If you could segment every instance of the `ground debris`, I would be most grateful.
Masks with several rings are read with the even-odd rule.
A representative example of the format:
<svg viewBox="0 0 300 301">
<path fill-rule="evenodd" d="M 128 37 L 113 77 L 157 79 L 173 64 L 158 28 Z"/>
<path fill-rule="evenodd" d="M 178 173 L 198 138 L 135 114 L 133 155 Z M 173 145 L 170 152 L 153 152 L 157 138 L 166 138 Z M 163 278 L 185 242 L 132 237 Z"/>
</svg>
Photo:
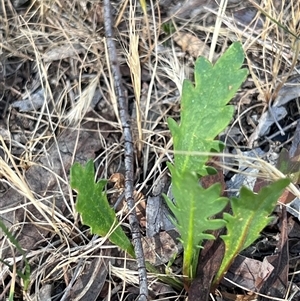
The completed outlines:
<svg viewBox="0 0 300 301">
<path fill-rule="evenodd" d="M 41 227 L 35 222 L 46 223 L 45 216 L 51 216 L 54 208 L 56 214 L 65 214 L 66 205 L 64 199 L 69 193 L 68 180 L 67 175 L 73 161 L 84 163 L 95 155 L 95 152 L 101 147 L 97 132 L 92 130 L 95 126 L 90 123 L 86 123 L 83 127 L 85 130 L 64 129 L 57 141 L 45 152 L 33 166 L 29 168 L 25 174 L 25 178 L 29 188 L 33 192 L 37 203 L 33 204 L 14 189 L 10 188 L 1 198 L 1 217 L 7 227 L 11 229 L 12 225 L 22 225 L 22 230 L 18 233 L 18 241 L 23 249 L 30 250 L 35 246 L 37 242 L 44 239 L 48 232 L 58 230 L 52 227 L 51 223 L 46 226 Z M 4 248 L 2 253 L 4 258 L 8 256 L 10 248 Z M 43 217 L 41 214 L 41 208 L 45 211 Z M 50 200 L 47 200 L 48 195 L 52 196 Z M 48 212 L 44 210 L 48 207 Z M 23 221 L 27 222 L 23 225 Z"/>
</svg>

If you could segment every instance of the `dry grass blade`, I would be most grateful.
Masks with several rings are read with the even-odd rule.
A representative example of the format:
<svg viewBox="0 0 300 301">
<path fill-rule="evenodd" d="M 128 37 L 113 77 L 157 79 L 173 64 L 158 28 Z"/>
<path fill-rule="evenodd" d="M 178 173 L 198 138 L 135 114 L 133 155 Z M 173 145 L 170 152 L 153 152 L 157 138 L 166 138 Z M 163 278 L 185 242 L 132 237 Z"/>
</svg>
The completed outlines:
<svg viewBox="0 0 300 301">
<path fill-rule="evenodd" d="M 54 229 L 56 233 L 60 235 L 60 231 L 58 229 L 56 225 L 48 215 L 50 215 L 49 208 L 42 203 L 37 201 L 33 195 L 32 192 L 25 181 L 23 177 L 18 170 L 14 160 L 11 155 L 9 150 L 8 150 L 4 141 L 2 137 L 0 137 L 0 141 L 5 152 L 14 168 L 13 171 L 10 166 L 0 157 L 0 176 L 6 178 L 11 185 L 21 194 L 26 198 L 30 200 L 35 207 L 45 219 L 48 223 Z M 1 210 L 0 213 L 4 213 L 7 211 Z M 10 209 L 15 211 L 15 208 Z M 48 214 L 45 213 L 48 212 Z"/>
<path fill-rule="evenodd" d="M 137 125 L 138 133 L 138 157 L 140 158 L 143 146 L 142 118 L 140 98 L 141 96 L 141 72 L 139 50 L 138 52 L 139 44 L 139 36 L 136 32 L 135 15 L 136 1 L 134 4 L 130 0 L 129 15 L 129 51 L 124 50 L 127 54 L 127 63 L 129 67 L 132 81 L 135 98 L 136 121 Z"/>
<path fill-rule="evenodd" d="M 213 61 L 214 53 L 218 38 L 218 37 L 222 22 L 222 18 L 224 17 L 225 12 L 228 2 L 228 0 L 221 0 L 217 18 L 215 26 L 215 29 L 213 34 L 212 43 L 210 50 L 209 59 L 211 61 Z"/>
<path fill-rule="evenodd" d="M 92 79 L 92 80 L 85 89 L 85 90 L 80 93 L 80 96 L 73 108 L 71 109 L 65 117 L 69 124 L 76 127 L 78 126 L 92 105 L 93 98 L 95 94 L 96 89 L 99 82 L 99 74 Z"/>
</svg>

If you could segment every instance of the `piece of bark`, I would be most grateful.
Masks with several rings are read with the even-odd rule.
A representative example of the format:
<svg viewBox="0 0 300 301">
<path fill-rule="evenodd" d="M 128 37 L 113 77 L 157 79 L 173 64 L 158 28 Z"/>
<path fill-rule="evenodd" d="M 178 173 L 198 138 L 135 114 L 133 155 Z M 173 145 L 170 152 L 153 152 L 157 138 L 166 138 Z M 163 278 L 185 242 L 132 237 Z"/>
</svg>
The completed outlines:
<svg viewBox="0 0 300 301">
<path fill-rule="evenodd" d="M 168 231 L 176 228 L 172 222 L 171 223 L 170 217 L 171 213 L 163 199 L 162 193 L 166 193 L 171 200 L 172 198 L 172 190 L 169 184 L 168 176 L 166 174 L 160 176 L 156 181 L 153 187 L 151 195 L 147 198 L 146 215 L 146 237 L 153 237 L 161 231 Z"/>
<path fill-rule="evenodd" d="M 267 256 L 267 260 L 274 266 L 274 270 L 269 277 L 264 283 L 260 291 L 261 294 L 266 295 L 271 297 L 269 298 L 262 297 L 258 300 L 262 301 L 266 301 L 273 297 L 278 298 L 285 298 L 286 290 L 288 286 L 289 255 L 288 240 L 287 217 L 286 209 L 287 208 L 283 207 L 282 212 L 282 217 L 281 232 L 280 239 L 277 245 L 278 252 L 271 256 Z"/>
<path fill-rule="evenodd" d="M 219 236 L 215 241 L 210 240 L 205 243 L 204 247 L 201 251 L 198 263 L 197 274 L 196 278 L 192 282 L 189 291 L 189 300 L 198 301 L 208 301 L 211 290 L 211 286 L 213 279 L 215 275 L 219 269 L 224 255 L 225 247 L 223 242 Z M 220 233 L 216 231 L 216 235 Z"/>
<path fill-rule="evenodd" d="M 156 196 L 149 196 L 147 200 L 146 215 L 146 236 L 149 237 L 153 237 L 158 234 L 159 234 L 160 231 L 169 231 L 175 228 L 174 224 L 170 221 L 170 215 L 171 215 L 170 211 L 164 201 L 162 195 L 158 195 Z"/>
<path fill-rule="evenodd" d="M 70 191 L 68 183 L 69 169 L 74 162 L 85 163 L 87 160 L 95 157 L 95 152 L 101 148 L 99 134 L 96 130 L 97 125 L 94 121 L 83 124 L 79 130 L 70 129 L 65 129 L 54 144 L 40 156 L 35 165 L 34 165 L 27 170 L 24 177 L 37 202 L 41 202 L 49 208 L 47 215 L 52 220 L 52 214 L 56 212 L 64 213 L 66 207 L 65 200 L 68 200 L 68 196 Z M 0 217 L 6 227 L 17 233 L 17 240 L 23 249 L 28 250 L 33 248 L 37 242 L 43 240 L 50 231 L 54 232 L 53 228 L 47 224 L 46 220 L 32 203 L 14 189 L 10 188 L 1 198 Z M 2 258 L 6 258 L 10 253 L 10 248 L 7 247 L 2 250 Z M 25 222 L 20 230 L 12 226 Z M 20 209 L 7 212 L 9 208 L 10 210 L 21 205 L 25 205 Z M 4 236 L 0 231 L 0 239 Z"/>
</svg>

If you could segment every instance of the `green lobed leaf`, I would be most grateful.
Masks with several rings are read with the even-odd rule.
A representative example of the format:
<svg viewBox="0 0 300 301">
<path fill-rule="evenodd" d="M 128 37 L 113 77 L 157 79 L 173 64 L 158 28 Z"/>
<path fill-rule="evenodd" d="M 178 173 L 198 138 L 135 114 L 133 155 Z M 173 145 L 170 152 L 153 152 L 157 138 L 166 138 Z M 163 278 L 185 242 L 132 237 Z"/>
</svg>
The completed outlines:
<svg viewBox="0 0 300 301">
<path fill-rule="evenodd" d="M 202 175 L 207 175 L 205 164 L 208 160 L 208 156 L 189 156 L 185 154 L 176 154 L 176 151 L 182 151 L 186 152 L 190 151 L 209 152 L 213 150 L 218 152 L 222 150 L 222 144 L 214 139 L 228 126 L 233 114 L 234 110 L 233 106 L 227 105 L 247 76 L 247 69 L 241 69 L 244 58 L 243 50 L 241 44 L 237 42 L 232 44 L 224 54 L 219 59 L 214 66 L 208 60 L 203 57 L 199 57 L 195 64 L 195 86 L 190 81 L 185 80 L 183 86 L 181 105 L 181 118 L 179 126 L 172 118 L 168 118 L 168 124 L 173 137 L 173 142 L 175 153 L 175 157 L 174 161 L 177 169 L 184 171 L 195 171 Z"/>
<path fill-rule="evenodd" d="M 206 190 L 199 185 L 199 176 L 204 176 L 210 173 L 212 169 L 205 165 L 209 156 L 189 154 L 191 152 L 220 152 L 224 145 L 219 141 L 215 139 L 228 125 L 233 115 L 234 107 L 227 105 L 247 76 L 247 69 L 241 69 L 244 58 L 243 50 L 240 43 L 233 43 L 214 65 L 202 57 L 198 58 L 195 64 L 195 86 L 188 80 L 184 80 L 181 103 L 181 114 L 180 125 L 171 118 L 168 119 L 169 128 L 173 137 L 174 155 L 174 166 L 168 165 L 172 175 L 172 190 L 175 200 L 175 204 L 167 200 L 169 206 L 175 217 L 174 221 L 180 233 L 184 249 L 183 273 L 190 278 L 194 278 L 201 244 L 204 239 L 215 239 L 205 231 L 219 229 L 224 226 L 224 221 L 219 219 L 213 219 L 214 215 L 220 212 L 226 205 L 228 199 L 220 197 L 221 187 L 220 183 L 213 185 Z"/>
<path fill-rule="evenodd" d="M 176 169 L 176 167 L 168 164 L 169 170 L 171 171 L 172 181 L 172 192 L 175 197 L 175 202 L 173 203 L 170 199 L 166 198 L 166 200 L 170 209 L 176 218 L 174 222 L 180 234 L 180 241 L 182 242 L 184 250 L 184 261 L 183 266 L 184 270 L 184 274 L 192 278 L 195 276 L 196 270 L 196 265 L 201 245 L 204 239 L 214 239 L 215 237 L 211 234 L 205 233 L 206 231 L 219 229 L 225 226 L 225 221 L 220 219 L 212 219 L 210 218 L 224 209 L 229 199 L 220 196 L 221 190 L 221 183 L 216 183 L 205 190 L 199 183 L 198 175 L 194 172 L 188 172 L 183 173 Z"/>
<path fill-rule="evenodd" d="M 226 222 L 227 234 L 222 236 L 221 237 L 225 244 L 225 254 L 220 269 L 215 278 L 214 283 L 218 283 L 228 269 L 235 257 L 244 249 L 251 245 L 255 240 L 259 238 L 260 233 L 269 223 L 272 219 L 270 216 L 278 200 L 285 188 L 289 185 L 290 181 L 289 179 L 281 179 L 261 189 L 258 194 L 253 193 L 252 191 L 245 187 L 240 188 L 240 198 L 234 198 L 230 199 L 233 215 L 224 212 L 224 219 Z"/>
<path fill-rule="evenodd" d="M 109 205 L 104 189 L 107 182 L 106 180 L 101 180 L 95 183 L 94 177 L 95 177 L 93 160 L 89 160 L 85 166 L 81 166 L 79 163 L 75 163 L 71 168 L 71 187 L 78 192 L 76 205 L 76 209 L 81 215 L 83 223 L 91 228 L 92 233 L 102 236 L 106 236 L 118 223 L 114 210 Z M 120 226 L 117 226 L 109 236 L 109 240 L 123 250 L 128 252 L 132 256 L 134 256 L 134 252 L 132 244 Z"/>
</svg>

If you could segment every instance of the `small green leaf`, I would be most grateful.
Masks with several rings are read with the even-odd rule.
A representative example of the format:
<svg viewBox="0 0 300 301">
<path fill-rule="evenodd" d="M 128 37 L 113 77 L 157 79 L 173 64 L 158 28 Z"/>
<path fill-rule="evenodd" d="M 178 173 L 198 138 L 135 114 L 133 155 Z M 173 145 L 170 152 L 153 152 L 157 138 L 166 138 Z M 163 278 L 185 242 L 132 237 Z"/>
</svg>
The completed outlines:
<svg viewBox="0 0 300 301">
<path fill-rule="evenodd" d="M 285 188 L 289 185 L 290 181 L 289 179 L 281 179 L 261 189 L 257 195 L 246 187 L 242 187 L 240 191 L 240 197 L 230 199 L 233 215 L 224 213 L 224 219 L 226 222 L 227 234 L 222 236 L 221 237 L 225 243 L 225 254 L 220 269 L 215 278 L 214 283 L 218 283 L 230 266 L 235 257 L 244 249 L 251 245 L 255 240 L 259 238 L 260 233 L 269 223 L 272 219 L 270 216 L 278 200 Z"/>
<path fill-rule="evenodd" d="M 215 139 L 228 125 L 233 116 L 234 108 L 227 104 L 234 95 L 247 75 L 247 69 L 241 69 L 244 58 L 243 50 L 241 44 L 236 42 L 232 44 L 229 48 L 219 59 L 214 66 L 208 60 L 203 57 L 198 58 L 195 65 L 195 86 L 188 80 L 184 80 L 181 104 L 181 118 L 179 126 L 172 118 L 168 118 L 168 124 L 173 137 L 173 141 L 175 153 L 175 165 L 177 169 L 184 171 L 194 171 L 202 175 L 207 175 L 205 164 L 208 160 L 208 156 L 194 156 L 183 154 L 176 154 L 176 151 L 190 152 L 189 151 L 209 152 L 213 151 L 220 152 L 223 146 L 220 142 Z"/>
<path fill-rule="evenodd" d="M 76 205 L 76 209 L 81 215 L 83 223 L 91 228 L 91 232 L 101 236 L 105 236 L 110 233 L 109 240 L 123 250 L 128 252 L 132 256 L 134 257 L 134 252 L 132 244 L 120 226 L 115 227 L 118 223 L 114 210 L 109 205 L 104 189 L 107 182 L 106 180 L 101 180 L 95 184 L 94 178 L 95 176 L 94 169 L 94 165 L 91 159 L 85 166 L 81 166 L 78 162 L 74 164 L 71 169 L 71 187 L 78 192 Z M 114 228 L 115 228 L 113 232 L 109 233 Z"/>
<path fill-rule="evenodd" d="M 174 34 L 176 31 L 176 29 L 173 23 L 174 22 L 169 21 L 164 23 L 163 23 L 161 27 L 162 31 L 167 35 L 169 36 L 170 35 Z"/>
<path fill-rule="evenodd" d="M 195 275 L 199 252 L 203 239 L 213 239 L 215 238 L 212 234 L 204 233 L 209 230 L 215 230 L 224 227 L 225 223 L 224 220 L 216 219 L 210 219 L 215 215 L 224 209 L 228 201 L 228 199 L 224 197 L 220 197 L 221 189 L 220 183 L 215 184 L 206 189 L 201 186 L 197 175 L 195 172 L 188 172 L 183 173 L 178 171 L 175 166 L 168 164 L 169 170 L 171 171 L 172 181 L 172 192 L 176 199 L 174 203 L 166 197 L 166 201 L 170 209 L 176 218 L 174 222 L 180 234 L 180 241 L 182 242 L 184 250 L 184 261 L 183 265 L 184 275 L 186 275 L 192 279 Z"/>
</svg>

